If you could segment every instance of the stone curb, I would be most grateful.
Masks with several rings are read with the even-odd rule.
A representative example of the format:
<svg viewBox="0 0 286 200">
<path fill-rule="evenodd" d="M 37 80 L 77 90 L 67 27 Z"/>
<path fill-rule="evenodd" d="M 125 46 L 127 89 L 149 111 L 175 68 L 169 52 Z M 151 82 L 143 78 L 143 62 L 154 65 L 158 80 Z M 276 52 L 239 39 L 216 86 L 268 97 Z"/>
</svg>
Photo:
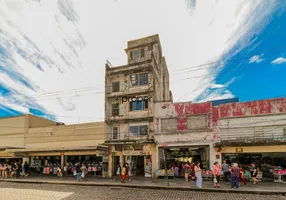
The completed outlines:
<svg viewBox="0 0 286 200">
<path fill-rule="evenodd" d="M 38 184 L 51 184 L 68 185 L 89 186 L 109 187 L 126 188 L 132 188 L 147 189 L 168 190 L 192 191 L 203 192 L 229 193 L 248 194 L 270 195 L 281 195 L 285 196 L 286 195 L 286 191 L 249 191 L 245 190 L 227 189 L 221 189 L 203 188 L 201 189 L 197 188 L 189 187 L 165 186 L 145 185 L 131 184 L 127 184 L 129 183 L 124 184 L 102 183 L 79 182 L 61 181 L 44 181 L 34 180 L 36 181 L 30 180 L 14 180 L 2 180 L 4 179 L 0 180 L 0 181 L 7 182 L 19 183 Z"/>
</svg>

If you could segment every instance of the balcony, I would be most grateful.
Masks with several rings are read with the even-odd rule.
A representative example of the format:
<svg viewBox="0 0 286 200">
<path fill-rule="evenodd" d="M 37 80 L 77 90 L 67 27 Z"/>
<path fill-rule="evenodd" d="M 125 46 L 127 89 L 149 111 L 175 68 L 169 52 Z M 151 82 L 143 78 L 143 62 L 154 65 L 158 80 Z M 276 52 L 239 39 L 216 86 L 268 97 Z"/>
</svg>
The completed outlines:
<svg viewBox="0 0 286 200">
<path fill-rule="evenodd" d="M 231 135 L 221 135 L 220 142 L 220 144 L 225 145 L 240 145 L 249 146 L 255 144 L 255 145 L 272 144 L 281 144 L 286 143 L 286 137 L 285 135 L 269 134 L 262 136 L 264 135 L 255 136 L 257 135 L 251 134 L 235 135 L 229 134 Z"/>
<path fill-rule="evenodd" d="M 141 136 L 136 137 L 128 135 L 124 135 L 123 133 L 120 133 L 116 135 L 108 133 L 107 135 L 106 133 L 106 143 L 113 144 L 121 144 L 132 143 L 149 142 L 153 143 L 154 141 L 154 140 L 151 135 Z"/>
</svg>

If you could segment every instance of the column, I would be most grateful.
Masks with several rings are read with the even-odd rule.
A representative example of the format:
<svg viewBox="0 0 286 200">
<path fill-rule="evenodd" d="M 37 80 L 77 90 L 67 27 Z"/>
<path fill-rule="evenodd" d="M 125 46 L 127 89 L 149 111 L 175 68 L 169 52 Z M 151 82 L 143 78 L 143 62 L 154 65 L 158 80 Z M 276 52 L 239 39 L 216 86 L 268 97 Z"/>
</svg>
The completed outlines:
<svg viewBox="0 0 286 200">
<path fill-rule="evenodd" d="M 64 152 L 61 152 L 61 166 L 62 172 L 64 170 L 65 160 Z"/>
</svg>

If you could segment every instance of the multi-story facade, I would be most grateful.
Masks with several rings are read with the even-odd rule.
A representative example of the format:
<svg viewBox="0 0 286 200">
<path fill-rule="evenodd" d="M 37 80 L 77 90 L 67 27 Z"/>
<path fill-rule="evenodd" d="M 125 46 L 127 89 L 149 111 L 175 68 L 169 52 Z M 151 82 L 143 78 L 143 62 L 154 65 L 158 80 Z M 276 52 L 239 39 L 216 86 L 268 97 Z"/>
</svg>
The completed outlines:
<svg viewBox="0 0 286 200">
<path fill-rule="evenodd" d="M 162 50 L 158 34 L 151 36 L 127 42 L 129 46 L 125 49 L 128 60 L 128 65 L 112 67 L 110 63 L 106 63 L 105 90 L 105 113 L 106 135 L 106 144 L 110 145 L 109 168 L 109 176 L 115 175 L 117 164 L 129 163 L 132 169 L 133 175 L 141 175 L 149 177 L 154 176 L 154 165 L 153 160 L 157 157 L 155 149 L 154 130 L 153 120 L 154 114 L 154 103 L 168 101 L 172 100 L 172 95 L 169 89 L 169 75 L 165 59 L 162 55 Z"/>
</svg>

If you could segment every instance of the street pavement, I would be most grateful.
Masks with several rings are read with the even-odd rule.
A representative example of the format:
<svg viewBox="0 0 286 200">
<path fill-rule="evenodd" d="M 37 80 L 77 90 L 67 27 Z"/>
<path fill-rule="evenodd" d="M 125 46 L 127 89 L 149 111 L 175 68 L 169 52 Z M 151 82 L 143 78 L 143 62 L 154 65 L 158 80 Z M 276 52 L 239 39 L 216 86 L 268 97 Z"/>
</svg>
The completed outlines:
<svg viewBox="0 0 286 200">
<path fill-rule="evenodd" d="M 28 177 L 19 179 L 9 179 L 4 182 L 19 182 L 24 184 L 27 183 L 41 183 L 61 185 L 66 185 L 66 187 L 70 187 L 71 185 L 90 186 L 102 186 L 117 187 L 119 186 L 127 188 L 150 189 L 160 189 L 188 191 L 200 191 L 200 189 L 197 189 L 194 182 L 185 182 L 184 179 L 169 179 L 169 187 L 166 179 L 156 179 L 142 178 L 134 177 L 131 181 L 127 181 L 124 185 L 118 180 L 116 181 L 112 179 L 103 178 L 97 177 L 99 178 L 90 177 L 82 182 L 77 182 L 74 177 L 66 177 L 32 176 Z M 285 184 L 279 183 L 275 183 L 272 181 L 266 181 L 260 182 L 257 186 L 250 183 L 246 186 L 242 185 L 239 189 L 231 189 L 229 182 L 221 182 L 221 188 L 217 189 L 212 187 L 212 181 L 208 180 L 204 180 L 203 185 L 202 191 L 215 192 L 241 193 L 262 194 L 269 194 L 273 195 L 280 194 L 286 194 L 286 189 Z"/>
<path fill-rule="evenodd" d="M 195 199 L 228 200 L 232 199 L 239 200 L 274 200 L 286 199 L 286 198 L 281 195 L 269 195 L 247 194 L 243 194 L 211 192 L 188 191 L 174 190 L 167 190 L 131 188 L 114 187 L 96 186 L 67 185 L 53 184 L 33 184 L 9 182 L 2 182 L 0 184 L 0 193 L 1 199 L 10 200 L 39 200 L 37 199 L 46 200 L 94 200 L 127 200 L 125 199 L 134 200 L 132 199 L 141 200 L 197 200 Z"/>
</svg>

